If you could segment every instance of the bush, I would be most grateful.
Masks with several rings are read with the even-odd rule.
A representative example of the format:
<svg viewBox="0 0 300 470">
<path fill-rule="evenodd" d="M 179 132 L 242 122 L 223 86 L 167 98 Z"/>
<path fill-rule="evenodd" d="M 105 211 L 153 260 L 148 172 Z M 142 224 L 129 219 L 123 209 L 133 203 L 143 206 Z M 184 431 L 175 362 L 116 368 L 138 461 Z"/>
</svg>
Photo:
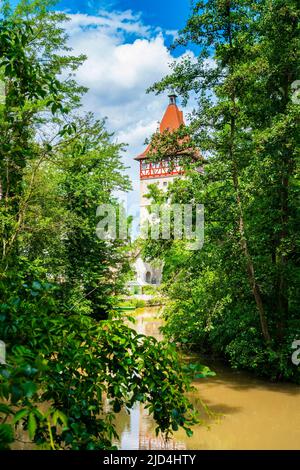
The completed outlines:
<svg viewBox="0 0 300 470">
<path fill-rule="evenodd" d="M 2 448 L 8 448 L 14 439 L 14 427 L 21 424 L 28 434 L 31 441 L 41 448 L 58 449 L 108 449 L 112 447 L 112 441 L 117 435 L 113 424 L 115 415 L 125 406 L 128 410 L 138 401 L 145 404 L 157 423 L 157 429 L 167 436 L 181 425 L 189 433 L 189 426 L 195 422 L 194 412 L 184 393 L 190 389 L 189 381 L 177 359 L 175 349 L 169 344 L 141 335 L 123 323 L 121 317 L 98 322 L 87 314 L 65 311 L 59 301 L 53 302 L 53 290 L 60 289 L 40 279 L 17 286 L 5 304 L 1 304 L 0 336 L 7 344 L 7 364 L 0 365 L 0 415 L 2 419 L 0 426 L 0 441 Z M 12 417 L 12 424 L 4 423 L 8 417 Z M 111 407 L 109 412 L 106 406 L 107 401 Z M 43 410 L 47 402 L 47 411 Z"/>
</svg>

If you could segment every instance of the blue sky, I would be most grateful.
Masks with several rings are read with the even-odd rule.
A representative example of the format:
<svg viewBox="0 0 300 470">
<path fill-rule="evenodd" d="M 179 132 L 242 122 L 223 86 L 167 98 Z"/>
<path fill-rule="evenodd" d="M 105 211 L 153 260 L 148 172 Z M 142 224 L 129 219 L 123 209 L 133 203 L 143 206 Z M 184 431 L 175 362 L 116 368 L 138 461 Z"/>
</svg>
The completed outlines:
<svg viewBox="0 0 300 470">
<path fill-rule="evenodd" d="M 58 7 L 65 9 L 69 9 L 72 13 L 83 12 L 90 14 L 96 14 L 100 9 L 121 10 L 125 10 L 129 9 L 142 12 L 145 21 L 155 26 L 161 26 L 167 29 L 172 29 L 176 23 L 180 27 L 184 26 L 185 20 L 189 12 L 189 0 L 163 0 L 165 1 L 157 0 L 62 0 L 57 3 Z"/>
<path fill-rule="evenodd" d="M 153 27 L 160 27 L 166 30 L 180 29 L 184 27 L 189 14 L 189 10 L 190 0 L 179 0 L 175 1 L 169 0 L 89 0 L 63 0 L 58 2 L 57 7 L 73 13 L 86 13 L 90 15 L 94 15 L 102 9 L 123 11 L 128 10 L 141 13 L 143 21 Z"/>
<path fill-rule="evenodd" d="M 127 143 L 127 152 L 122 156 L 135 189 L 129 194 L 129 204 L 138 203 L 139 174 L 138 165 L 134 157 L 143 151 L 145 139 L 150 137 L 157 127 L 158 122 L 162 117 L 168 102 L 167 93 L 163 95 L 146 94 L 146 89 L 169 73 L 171 63 L 180 59 L 183 53 L 194 55 L 192 51 L 170 51 L 168 47 L 179 30 L 184 26 L 189 13 L 190 0 L 173 1 L 169 0 L 60 0 L 55 8 L 60 11 L 65 11 L 71 19 L 65 26 L 69 37 L 69 43 L 75 55 L 85 53 L 87 60 L 77 73 L 77 81 L 90 89 L 84 98 L 82 112 L 91 111 L 99 118 L 107 117 L 107 126 L 110 131 L 115 133 L 115 141 Z"/>
</svg>

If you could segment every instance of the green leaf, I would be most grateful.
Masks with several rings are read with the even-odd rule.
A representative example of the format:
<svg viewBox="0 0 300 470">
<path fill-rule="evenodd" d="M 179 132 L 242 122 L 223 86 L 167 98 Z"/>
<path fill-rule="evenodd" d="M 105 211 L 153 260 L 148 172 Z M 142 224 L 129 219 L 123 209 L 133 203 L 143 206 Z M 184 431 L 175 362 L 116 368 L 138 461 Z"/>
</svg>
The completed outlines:
<svg viewBox="0 0 300 470">
<path fill-rule="evenodd" d="M 0 413 L 7 414 L 5 415 L 11 414 L 13 413 L 10 407 L 7 405 L 3 403 L 0 403 Z"/>
<path fill-rule="evenodd" d="M 37 429 L 37 423 L 36 418 L 33 412 L 32 411 L 29 415 L 28 422 L 28 431 L 30 439 L 33 440 Z"/>
<path fill-rule="evenodd" d="M 37 391 L 37 387 L 35 383 L 30 381 L 31 382 L 27 381 L 29 382 L 25 382 L 22 386 L 23 389 L 27 398 L 31 398 L 36 392 Z"/>
<path fill-rule="evenodd" d="M 23 410 L 19 410 L 15 415 L 13 419 L 13 424 L 15 424 L 19 421 L 23 419 L 24 417 L 28 416 L 29 412 L 29 409 L 21 409 Z"/>
<path fill-rule="evenodd" d="M 42 288 L 41 284 L 37 281 L 33 281 L 32 285 L 32 289 L 37 290 L 41 290 Z"/>
<path fill-rule="evenodd" d="M 59 410 L 57 410 L 53 413 L 52 418 L 53 423 L 56 427 L 58 420 L 60 420 L 62 424 L 66 427 L 67 427 L 67 420 L 68 422 L 66 415 L 62 412 Z"/>
<path fill-rule="evenodd" d="M 2 443 L 6 444 L 8 444 L 14 441 L 14 433 L 13 429 L 11 425 L 6 423 L 4 424 L 0 424 L 0 449 L 4 447 Z"/>
<path fill-rule="evenodd" d="M 38 408 L 34 408 L 32 411 L 35 415 L 40 421 L 44 419 L 45 419 L 44 415 L 42 414 Z"/>
</svg>

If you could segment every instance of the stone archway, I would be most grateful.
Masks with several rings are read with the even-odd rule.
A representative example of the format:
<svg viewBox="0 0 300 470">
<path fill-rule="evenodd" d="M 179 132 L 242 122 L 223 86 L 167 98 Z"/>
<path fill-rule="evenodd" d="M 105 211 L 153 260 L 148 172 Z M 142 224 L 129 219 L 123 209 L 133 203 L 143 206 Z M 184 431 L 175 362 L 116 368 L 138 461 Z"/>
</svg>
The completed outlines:
<svg viewBox="0 0 300 470">
<path fill-rule="evenodd" d="M 147 283 L 151 283 L 151 273 L 152 272 L 148 271 L 146 273 L 145 279 Z"/>
</svg>

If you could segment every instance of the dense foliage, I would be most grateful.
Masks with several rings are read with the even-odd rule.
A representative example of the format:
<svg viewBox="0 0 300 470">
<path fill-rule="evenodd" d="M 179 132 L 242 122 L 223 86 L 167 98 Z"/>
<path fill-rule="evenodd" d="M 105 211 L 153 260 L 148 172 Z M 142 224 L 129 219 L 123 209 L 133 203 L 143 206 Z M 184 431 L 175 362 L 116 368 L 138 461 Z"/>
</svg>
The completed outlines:
<svg viewBox="0 0 300 470">
<path fill-rule="evenodd" d="M 183 60 L 175 63 L 171 74 L 151 88 L 158 93 L 171 86 L 187 101 L 191 95 L 197 102 L 186 132 L 205 158 L 204 174 L 195 170 L 199 164 L 187 166 L 186 179 L 174 183 L 167 196 L 172 202 L 205 204 L 205 240 L 203 250 L 188 252 L 183 241 L 165 241 L 148 243 L 144 250 L 146 257 L 163 256 L 165 261 L 164 279 L 170 300 L 166 313 L 167 324 L 166 332 L 178 341 L 225 358 L 235 367 L 242 367 L 273 378 L 300 380 L 299 368 L 291 362 L 292 342 L 300 336 L 299 205 L 299 117 L 300 107 L 297 86 L 300 71 L 299 4 L 296 0 L 209 0 L 193 2 L 193 10 L 186 26 L 179 36 L 177 44 L 187 47 L 191 43 L 199 49 L 198 57 L 185 56 Z M 174 140 L 181 139 L 183 129 L 170 136 L 156 136 L 154 148 L 162 153 L 174 149 Z M 163 197 L 152 190 L 153 199 Z"/>
<path fill-rule="evenodd" d="M 13 12 L 5 1 L 0 26 L 0 77 L 5 85 L 5 94 L 0 104 L 0 212 L 1 250 L 0 273 L 0 339 L 6 343 L 6 362 L 0 365 L 0 448 L 7 448 L 18 438 L 26 437 L 34 444 L 46 449 L 97 449 L 110 448 L 115 437 L 114 416 L 123 406 L 130 408 L 137 400 L 147 406 L 157 422 L 157 429 L 167 435 L 181 425 L 190 433 L 189 425 L 194 422 L 193 410 L 183 393 L 190 388 L 172 346 L 138 334 L 123 322 L 113 310 L 128 267 L 125 240 L 101 240 L 96 237 L 96 208 L 101 203 L 116 204 L 113 191 L 130 188 L 120 158 L 121 145 L 114 144 L 103 123 L 79 111 L 82 90 L 72 76 L 85 57 L 72 57 L 67 50 L 65 33 L 61 25 L 66 16 L 48 10 L 53 2 L 45 0 L 23 0 Z"/>
</svg>

